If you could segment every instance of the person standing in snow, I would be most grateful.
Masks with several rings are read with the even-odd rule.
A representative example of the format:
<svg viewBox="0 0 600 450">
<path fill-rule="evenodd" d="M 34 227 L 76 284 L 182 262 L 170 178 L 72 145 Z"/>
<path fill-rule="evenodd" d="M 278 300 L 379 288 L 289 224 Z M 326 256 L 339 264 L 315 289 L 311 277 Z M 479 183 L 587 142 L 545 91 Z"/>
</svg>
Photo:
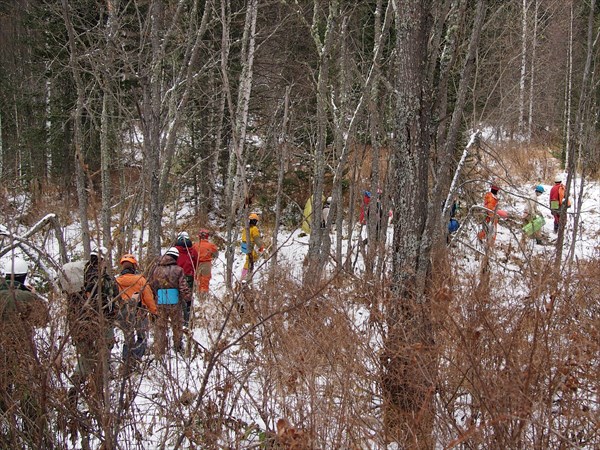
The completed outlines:
<svg viewBox="0 0 600 450">
<path fill-rule="evenodd" d="M 199 242 L 193 245 L 198 255 L 198 264 L 196 272 L 196 279 L 200 296 L 206 295 L 209 291 L 209 286 L 211 277 L 212 265 L 212 261 L 218 257 L 218 249 L 216 245 L 209 241 L 210 233 L 207 229 L 201 229 L 199 232 Z"/>
<path fill-rule="evenodd" d="M 76 403 L 77 395 L 81 384 L 85 383 L 91 375 L 95 381 L 89 386 L 95 386 L 96 390 L 93 394 L 98 398 L 102 398 L 103 374 L 108 368 L 110 352 L 114 344 L 114 332 L 113 328 L 115 317 L 114 300 L 118 291 L 113 278 L 108 275 L 104 256 L 107 251 L 104 247 L 94 247 L 90 254 L 90 259 L 85 266 L 82 292 L 77 295 L 70 296 L 67 313 L 71 336 L 77 351 L 78 358 L 76 370 L 72 377 L 74 386 L 69 393 L 71 400 Z"/>
<path fill-rule="evenodd" d="M 565 194 L 565 186 L 562 182 L 562 178 L 557 178 L 554 185 L 550 191 L 550 198 L 549 196 L 551 213 L 554 219 L 554 232 L 557 233 L 559 228 L 560 216 L 560 211 L 564 200 Z M 570 207 L 570 202 L 568 202 L 568 207 Z"/>
<path fill-rule="evenodd" d="M 115 279 L 119 289 L 117 322 L 124 334 L 125 340 L 123 347 L 123 359 L 126 363 L 131 355 L 138 362 L 144 355 L 146 348 L 147 311 L 155 316 L 158 312 L 154 295 L 145 277 L 137 272 L 138 262 L 133 254 L 125 254 L 120 258 L 121 272 Z"/>
<path fill-rule="evenodd" d="M 368 209 L 371 198 L 372 195 L 370 191 L 364 191 L 363 200 L 363 202 L 360 209 L 359 221 L 361 225 L 366 225 L 368 216 Z"/>
<path fill-rule="evenodd" d="M 186 281 L 191 292 L 193 292 L 193 286 L 196 268 L 198 264 L 198 254 L 187 232 L 184 231 L 179 233 L 175 247 L 179 252 L 179 256 L 177 260 L 177 265 L 183 269 Z M 184 326 L 188 327 L 192 300 L 193 302 L 192 296 L 190 296 L 189 300 L 182 304 L 183 314 Z"/>
<path fill-rule="evenodd" d="M 158 357 L 162 357 L 166 352 L 168 324 L 171 325 L 173 336 L 173 346 L 176 352 L 181 352 L 183 348 L 182 344 L 183 324 L 182 303 L 191 302 L 191 291 L 185 277 L 183 269 L 177 265 L 179 250 L 175 247 L 170 247 L 162 257 L 153 272 L 149 282 L 157 300 L 158 317 L 156 321 L 155 340 L 155 352 Z"/>
<path fill-rule="evenodd" d="M 0 413 L 6 420 L 16 424 L 22 423 L 22 435 L 32 437 L 31 447 L 43 447 L 43 437 L 45 426 L 44 416 L 36 397 L 41 394 L 43 374 L 37 355 L 37 351 L 34 339 L 34 329 L 46 326 L 49 319 L 47 303 L 24 286 L 28 267 L 26 261 L 14 256 L 12 262 L 6 266 L 6 277 L 0 277 Z M 18 442 L 18 436 L 10 436 L 11 431 L 8 431 L 9 442 Z"/>
<path fill-rule="evenodd" d="M 322 214 L 322 219 L 321 228 L 326 228 L 330 211 L 332 199 L 331 195 L 330 197 L 328 197 L 323 205 Z"/>
<path fill-rule="evenodd" d="M 251 213 L 248 218 L 248 226 L 242 230 L 242 253 L 246 254 L 246 258 L 241 277 L 241 281 L 247 281 L 251 279 L 254 271 L 255 264 L 259 257 L 259 253 L 264 251 L 262 236 L 258 227 L 259 216 L 255 213 Z M 246 237 L 248 232 L 249 238 Z M 256 250 L 258 247 L 258 253 Z"/>
<path fill-rule="evenodd" d="M 529 237 L 534 238 L 538 245 L 542 245 L 541 234 L 541 225 L 543 225 L 543 218 L 539 212 L 538 204 L 539 198 L 546 190 L 540 185 L 534 186 L 534 192 L 533 197 L 529 197 L 527 201 L 524 219 L 527 223 L 525 227 L 532 230 L 529 235 Z M 538 222 L 542 222 L 540 226 L 538 226 Z"/>
<path fill-rule="evenodd" d="M 482 224 L 482 228 L 478 234 L 479 241 L 484 241 L 488 237 L 489 233 L 493 231 L 492 242 L 495 241 L 497 230 L 498 219 L 497 215 L 498 203 L 499 205 L 498 193 L 500 189 L 496 184 L 492 184 L 489 191 L 484 196 L 484 206 L 487 211 L 485 219 Z"/>
</svg>

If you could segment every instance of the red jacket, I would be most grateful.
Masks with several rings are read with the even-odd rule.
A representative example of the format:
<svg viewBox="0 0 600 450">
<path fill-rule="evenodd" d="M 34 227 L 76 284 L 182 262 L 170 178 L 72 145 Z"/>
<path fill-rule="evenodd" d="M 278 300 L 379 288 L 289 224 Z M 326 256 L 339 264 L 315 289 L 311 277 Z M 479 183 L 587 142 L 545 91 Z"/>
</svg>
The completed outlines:
<svg viewBox="0 0 600 450">
<path fill-rule="evenodd" d="M 564 199 L 565 187 L 562 183 L 555 183 L 555 185 L 551 188 L 550 193 L 550 207 L 555 210 L 560 208 Z"/>
<path fill-rule="evenodd" d="M 190 241 L 188 240 L 189 246 L 180 245 L 176 245 L 176 247 L 179 251 L 179 256 L 177 260 L 177 265 L 182 268 L 186 276 L 193 276 L 198 263 L 198 253 L 194 247 L 192 246 Z"/>
</svg>

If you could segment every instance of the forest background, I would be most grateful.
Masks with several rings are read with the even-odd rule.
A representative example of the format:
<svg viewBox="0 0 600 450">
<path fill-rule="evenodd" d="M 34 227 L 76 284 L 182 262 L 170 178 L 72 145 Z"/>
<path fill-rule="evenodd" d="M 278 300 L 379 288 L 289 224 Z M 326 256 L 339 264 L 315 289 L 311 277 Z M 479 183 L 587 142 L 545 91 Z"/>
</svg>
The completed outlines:
<svg viewBox="0 0 600 450">
<path fill-rule="evenodd" d="M 455 195 L 469 205 L 478 202 L 489 182 L 501 182 L 506 189 L 552 183 L 554 174 L 565 169 L 567 196 L 577 175 L 580 187 L 597 177 L 600 161 L 597 129 L 599 12 L 594 0 L 453 0 L 285 1 L 186 0 L 22 1 L 0 3 L 0 166 L 2 223 L 16 236 L 51 212 L 63 226 L 76 222 L 81 228 L 77 258 L 88 258 L 92 241 L 105 246 L 113 256 L 133 250 L 147 268 L 182 228 L 216 230 L 226 259 L 226 296 L 235 297 L 234 257 L 239 234 L 249 211 L 260 211 L 263 231 L 271 241 L 271 275 L 261 287 L 261 297 L 270 299 L 252 329 L 262 329 L 259 366 L 265 392 L 274 385 L 296 398 L 271 403 L 265 393 L 245 415 L 261 418 L 251 425 L 235 414 L 242 396 L 235 386 L 248 386 L 221 360 L 230 346 L 218 338 L 206 345 L 203 389 L 193 390 L 192 413 L 177 413 L 183 393 L 174 391 L 161 414 L 172 424 L 161 431 L 162 444 L 243 447 L 251 435 L 264 445 L 288 445 L 276 426 L 277 416 L 287 418 L 307 447 L 352 448 L 397 443 L 401 447 L 519 448 L 598 445 L 596 381 L 592 373 L 598 358 L 597 285 L 598 266 L 563 250 L 567 229 L 576 242 L 578 205 L 573 205 L 574 227 L 562 220 L 552 257 L 525 259 L 526 306 L 515 313 L 489 267 L 487 253 L 472 279 L 463 279 L 446 244 L 447 211 Z M 298 227 L 304 202 L 312 195 L 314 215 L 301 280 L 290 280 L 277 261 L 281 227 Z M 370 220 L 363 230 L 370 244 L 360 249 L 365 270 L 356 271 L 350 243 L 363 192 L 380 190 L 383 211 L 393 210 L 390 233 Z M 98 420 L 94 436 L 108 447 L 137 439 L 121 435 L 136 418 L 134 413 L 115 422 Z M 341 305 L 367 303 L 374 334 L 362 339 Z M 59 417 L 79 417 L 79 412 L 59 409 L 61 385 L 57 383 L 45 406 Z M 337 337 L 335 348 L 314 322 L 314 315 L 326 316 Z M 333 196 L 328 228 L 320 228 L 323 197 Z M 486 150 L 476 129 L 492 130 L 495 146 Z M 117 404 L 99 405 L 98 417 L 112 417 Z M 299 315 L 293 325 L 277 322 L 292 309 Z M 329 349 L 307 355 L 301 347 Z M 507 310 L 487 310 L 486 305 L 505 305 Z M 320 411 L 315 398 L 329 399 Z M 62 434 L 48 438 L 60 445 Z"/>
</svg>

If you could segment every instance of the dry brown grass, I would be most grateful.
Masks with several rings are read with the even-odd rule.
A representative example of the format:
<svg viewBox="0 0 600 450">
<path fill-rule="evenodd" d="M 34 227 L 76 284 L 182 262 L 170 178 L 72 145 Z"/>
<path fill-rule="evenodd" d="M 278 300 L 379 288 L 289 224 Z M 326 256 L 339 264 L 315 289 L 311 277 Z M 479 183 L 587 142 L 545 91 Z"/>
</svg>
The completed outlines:
<svg viewBox="0 0 600 450">
<path fill-rule="evenodd" d="M 558 169 L 558 162 L 554 157 L 550 148 L 543 145 L 510 143 L 512 144 L 503 144 L 496 147 L 495 152 L 499 160 L 506 171 L 512 184 L 525 184 L 529 183 L 533 185 L 540 183 L 551 183 L 555 174 Z"/>
</svg>

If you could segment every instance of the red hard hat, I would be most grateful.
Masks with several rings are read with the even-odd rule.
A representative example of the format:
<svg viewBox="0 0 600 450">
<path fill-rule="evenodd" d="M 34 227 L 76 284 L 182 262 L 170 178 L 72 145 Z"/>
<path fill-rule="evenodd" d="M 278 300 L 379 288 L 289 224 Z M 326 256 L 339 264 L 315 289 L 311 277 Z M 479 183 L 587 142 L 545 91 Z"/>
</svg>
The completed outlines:
<svg viewBox="0 0 600 450">
<path fill-rule="evenodd" d="M 202 238 L 208 238 L 210 234 L 209 230 L 205 229 L 201 229 L 199 232 L 199 237 Z"/>
</svg>

